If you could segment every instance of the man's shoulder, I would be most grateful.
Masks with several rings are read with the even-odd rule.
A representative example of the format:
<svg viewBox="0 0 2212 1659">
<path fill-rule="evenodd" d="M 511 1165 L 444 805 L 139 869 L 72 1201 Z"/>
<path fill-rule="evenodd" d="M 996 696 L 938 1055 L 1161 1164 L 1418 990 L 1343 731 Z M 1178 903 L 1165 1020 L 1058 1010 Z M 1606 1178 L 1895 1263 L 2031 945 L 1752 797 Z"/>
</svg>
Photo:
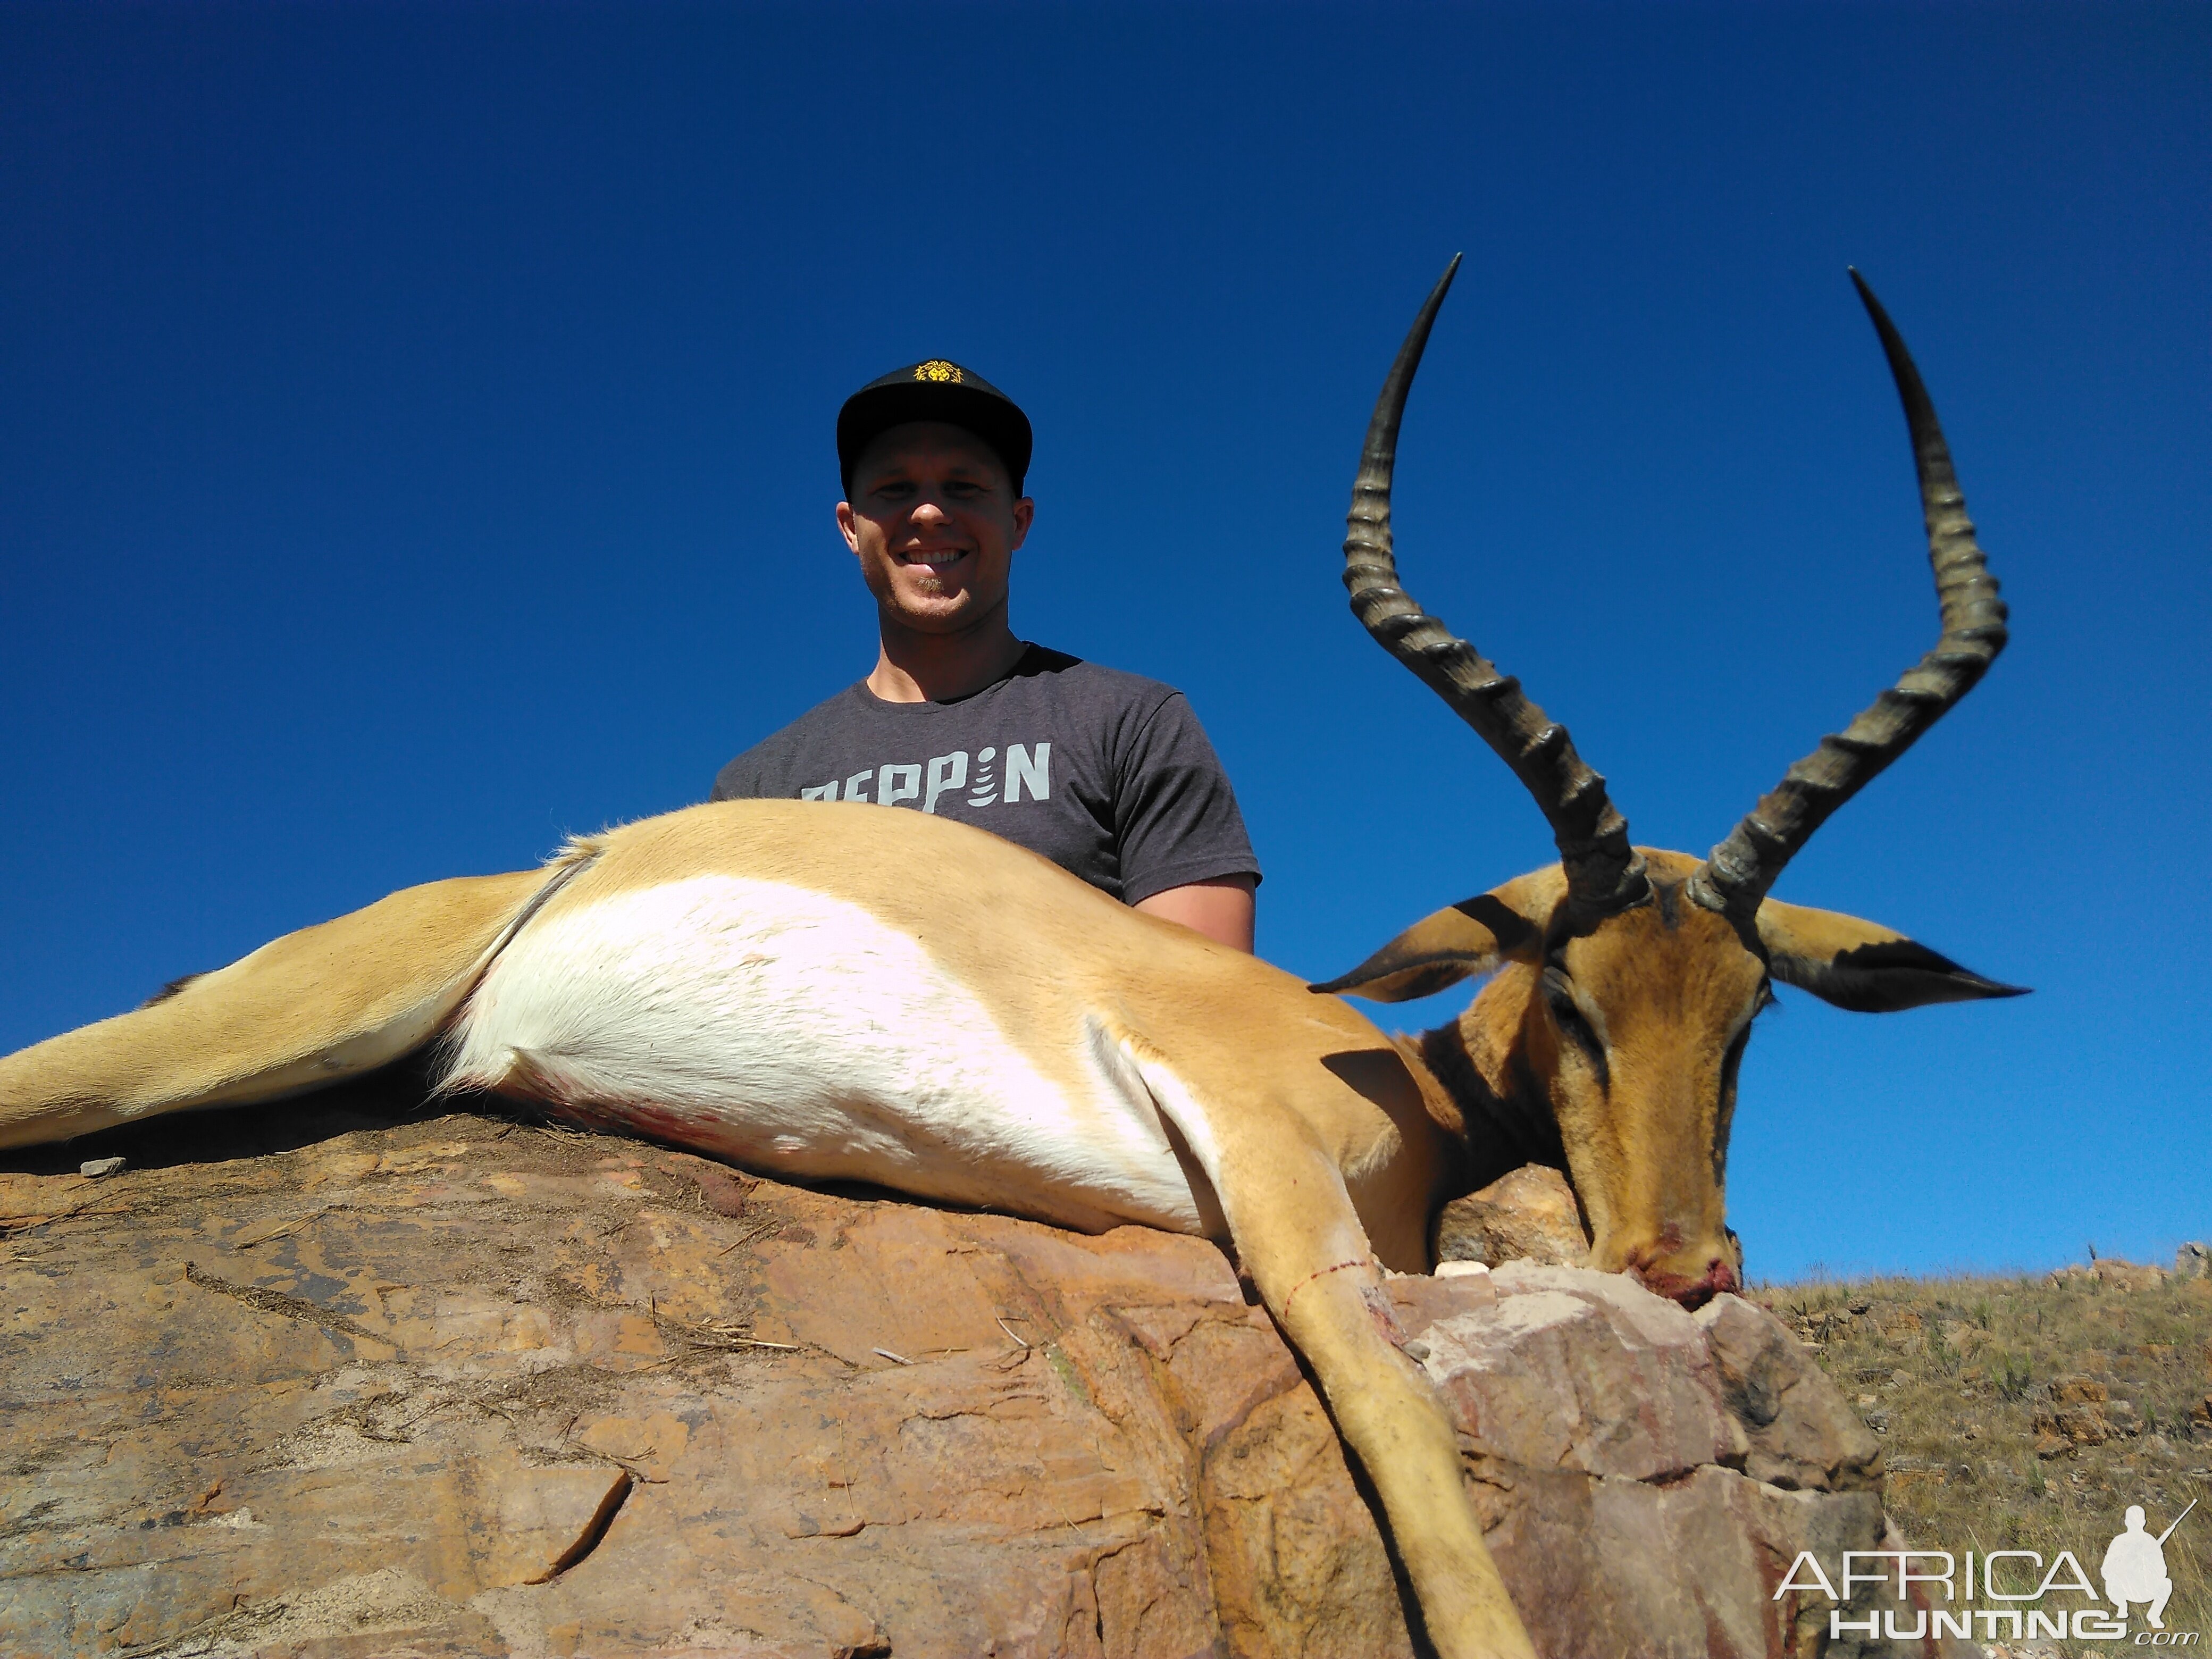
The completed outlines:
<svg viewBox="0 0 2212 1659">
<path fill-rule="evenodd" d="M 1030 682 L 1052 693 L 1119 707 L 1138 707 L 1146 713 L 1182 695 L 1176 688 L 1159 681 L 1039 645 L 1031 645 L 1010 678 L 1015 683 Z"/>
<path fill-rule="evenodd" d="M 782 793 L 778 775 L 787 766 L 796 762 L 812 742 L 823 735 L 842 731 L 867 713 L 864 684 L 859 683 L 845 687 L 766 737 L 727 763 L 716 775 L 711 800 L 750 797 L 767 793 Z"/>
</svg>

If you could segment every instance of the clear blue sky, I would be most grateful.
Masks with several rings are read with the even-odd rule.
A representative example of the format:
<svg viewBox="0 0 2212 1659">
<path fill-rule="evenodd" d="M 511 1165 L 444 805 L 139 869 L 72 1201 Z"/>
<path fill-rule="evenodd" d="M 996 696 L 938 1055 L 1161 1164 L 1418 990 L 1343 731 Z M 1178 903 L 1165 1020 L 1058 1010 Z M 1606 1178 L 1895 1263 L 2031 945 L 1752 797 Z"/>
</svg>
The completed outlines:
<svg viewBox="0 0 2212 1659">
<path fill-rule="evenodd" d="M 1186 688 L 1232 771 L 1263 862 L 1262 952 L 1311 977 L 1338 973 L 1410 920 L 1548 860 L 1543 821 L 1501 765 L 1347 616 L 1336 574 L 1348 483 L 1371 398 L 1412 309 L 1452 251 L 1468 255 L 1407 418 L 1399 544 L 1408 586 L 1568 721 L 1644 842 L 1702 852 L 1799 756 L 1933 641 L 1934 614 L 1901 422 L 1844 266 L 1865 270 L 1918 353 L 2015 620 L 2014 646 L 1962 708 L 1815 838 L 1779 896 L 1881 918 L 2034 997 L 1874 1019 L 1785 993 L 1746 1063 L 1729 1196 L 1755 1272 L 2051 1264 L 2099 1250 L 2152 1260 L 2212 1231 L 2212 1111 L 2207 1105 L 2207 538 L 2212 528 L 2212 7 L 2058 6 L 932 8 L 8 6 L 0 29 L 0 750 L 16 866 L 0 892 L 0 1049 L 122 1009 L 161 982 L 416 880 L 530 865 L 563 835 L 699 800 L 721 762 L 866 669 L 873 615 L 835 532 L 834 410 L 860 381 L 926 355 L 966 362 L 1019 398 L 1036 422 L 1038 526 L 1018 565 L 1015 624 L 1026 635 Z"/>
</svg>

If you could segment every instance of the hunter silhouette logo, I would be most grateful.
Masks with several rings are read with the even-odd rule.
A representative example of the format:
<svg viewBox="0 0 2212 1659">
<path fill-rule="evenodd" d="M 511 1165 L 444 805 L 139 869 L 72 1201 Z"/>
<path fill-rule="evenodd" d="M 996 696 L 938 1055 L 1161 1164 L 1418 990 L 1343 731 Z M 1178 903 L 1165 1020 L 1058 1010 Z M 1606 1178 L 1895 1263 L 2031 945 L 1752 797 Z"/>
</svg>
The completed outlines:
<svg viewBox="0 0 2212 1659">
<path fill-rule="evenodd" d="M 2164 1630 L 2162 1613 L 2174 1589 L 2164 1561 L 2163 1546 L 2197 1501 L 2194 1499 L 2164 1532 L 2154 1537 L 2145 1531 L 2145 1510 L 2139 1505 L 2130 1506 L 2124 1513 L 2124 1530 L 2112 1540 L 2100 1570 L 2107 1596 L 2123 1620 L 2128 1618 L 2130 1602 L 2148 1602 L 2147 1620 L 2154 1630 Z"/>
</svg>

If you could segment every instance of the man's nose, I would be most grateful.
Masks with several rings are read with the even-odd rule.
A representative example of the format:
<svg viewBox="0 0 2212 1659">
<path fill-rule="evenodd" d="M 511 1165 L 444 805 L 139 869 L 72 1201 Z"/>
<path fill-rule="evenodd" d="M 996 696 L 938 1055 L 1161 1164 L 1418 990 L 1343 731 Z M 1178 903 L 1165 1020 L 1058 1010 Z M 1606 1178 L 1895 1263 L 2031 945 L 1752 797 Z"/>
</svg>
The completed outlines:
<svg viewBox="0 0 2212 1659">
<path fill-rule="evenodd" d="M 943 504 L 934 497 L 924 495 L 917 501 L 909 516 L 915 520 L 932 523 L 947 522 L 948 515 Z"/>
</svg>

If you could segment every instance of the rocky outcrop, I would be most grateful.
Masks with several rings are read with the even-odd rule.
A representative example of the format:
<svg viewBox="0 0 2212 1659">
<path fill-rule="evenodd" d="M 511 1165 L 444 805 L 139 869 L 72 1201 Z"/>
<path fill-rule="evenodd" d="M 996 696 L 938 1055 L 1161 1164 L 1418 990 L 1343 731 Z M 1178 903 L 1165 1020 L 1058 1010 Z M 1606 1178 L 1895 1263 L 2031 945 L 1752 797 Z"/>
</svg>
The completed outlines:
<svg viewBox="0 0 2212 1659">
<path fill-rule="evenodd" d="M 128 1152 L 130 1166 L 94 1181 L 70 1157 L 18 1158 L 0 1181 L 7 1363 L 0 1384 L 0 1650 L 13 1654 L 586 1656 L 1395 1656 L 1415 1651 L 1385 1546 L 1321 1403 L 1219 1249 L 1133 1228 L 1089 1238 L 1011 1218 L 775 1185 L 661 1148 L 462 1114 L 394 1124 L 337 1103 L 191 1121 L 92 1150 Z M 1828 1630 L 1826 1599 L 1777 1590 L 1797 1552 L 1877 1547 L 1883 1530 L 1875 1444 L 1780 1327 L 1750 1304 L 1723 1297 L 1693 1316 L 1614 1276 L 1529 1264 L 1391 1283 L 1407 1343 L 1460 1415 L 1468 1468 L 1502 1569 L 1547 1656 L 1817 1654 Z"/>
<path fill-rule="evenodd" d="M 2114 1258 L 2100 1258 L 2086 1264 L 2074 1264 L 2054 1271 L 2050 1277 L 2054 1284 L 2083 1284 L 2098 1285 L 2125 1291 L 2158 1288 L 2167 1279 L 2167 1270 L 2154 1264 L 2137 1264 Z M 2186 1245 L 2177 1256 L 2177 1269 L 2186 1269 Z"/>
<path fill-rule="evenodd" d="M 1516 1169 L 1476 1192 L 1445 1204 L 1438 1216 L 1436 1252 L 1440 1261 L 1475 1261 L 1494 1267 L 1516 1260 L 1561 1266 L 1586 1266 L 1589 1243 L 1577 1199 L 1564 1172 L 1547 1166 L 1530 1164 Z"/>
</svg>

